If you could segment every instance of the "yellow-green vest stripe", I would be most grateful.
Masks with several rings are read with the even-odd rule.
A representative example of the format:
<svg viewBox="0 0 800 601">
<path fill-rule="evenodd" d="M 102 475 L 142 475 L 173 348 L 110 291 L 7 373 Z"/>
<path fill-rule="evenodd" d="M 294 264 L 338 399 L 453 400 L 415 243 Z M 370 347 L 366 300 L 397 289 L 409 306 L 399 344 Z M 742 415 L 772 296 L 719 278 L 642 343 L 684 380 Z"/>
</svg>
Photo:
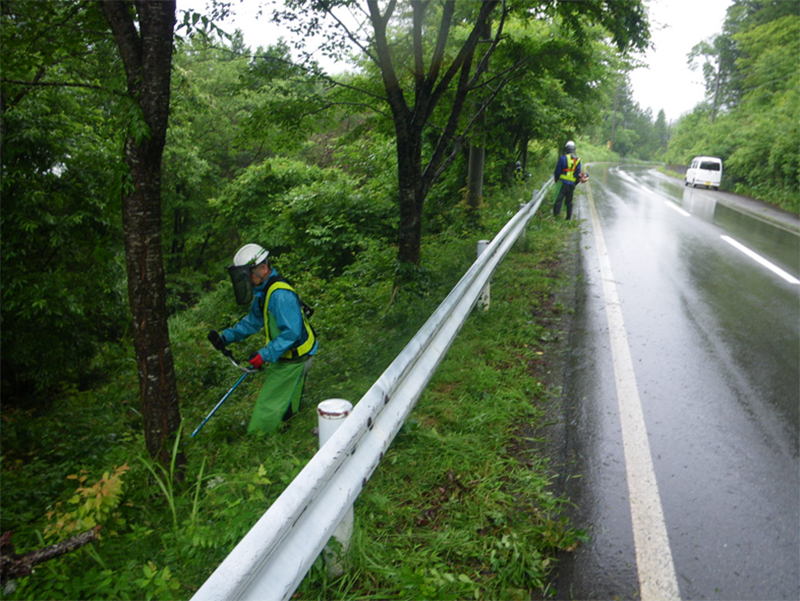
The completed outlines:
<svg viewBox="0 0 800 601">
<path fill-rule="evenodd" d="M 574 157 L 571 155 L 567 155 L 566 159 L 567 161 L 567 168 L 565 169 L 560 177 L 560 179 L 574 183 L 576 182 L 575 170 L 577 165 L 580 161 L 579 157 Z"/>
<path fill-rule="evenodd" d="M 285 289 L 297 294 L 295 290 L 287 283 L 283 281 L 276 281 L 272 283 L 267 291 L 264 304 L 264 317 L 267 345 L 275 337 L 279 335 L 278 327 L 275 318 L 268 312 L 269 301 L 273 292 L 277 289 Z M 291 359 L 303 356 L 312 350 L 315 342 L 315 335 L 307 319 L 301 310 L 303 325 L 307 334 L 307 340 L 298 347 L 289 350 L 280 357 L 283 359 Z"/>
</svg>

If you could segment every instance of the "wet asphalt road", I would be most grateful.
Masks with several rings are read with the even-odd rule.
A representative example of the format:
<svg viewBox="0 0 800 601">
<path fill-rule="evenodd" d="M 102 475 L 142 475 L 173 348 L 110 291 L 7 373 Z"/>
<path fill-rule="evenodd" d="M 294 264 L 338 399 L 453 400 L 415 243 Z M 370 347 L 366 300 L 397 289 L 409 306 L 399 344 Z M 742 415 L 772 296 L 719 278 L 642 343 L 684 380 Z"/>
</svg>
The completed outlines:
<svg viewBox="0 0 800 601">
<path fill-rule="evenodd" d="M 677 590 L 682 599 L 800 599 L 800 492 L 798 434 L 800 398 L 800 283 L 791 279 L 800 277 L 800 222 L 792 218 L 787 225 L 767 214 L 757 218 L 720 202 L 738 200 L 720 191 L 685 188 L 681 182 L 644 167 L 588 167 L 592 179 L 576 198 L 576 217 L 583 220 L 580 246 L 582 279 L 576 301 L 566 392 L 569 470 L 568 493 L 576 503 L 575 525 L 586 529 L 592 539 L 562 564 L 555 591 L 558 599 L 655 599 Z M 608 309 L 608 289 L 615 291 L 632 369 L 633 400 L 640 405 L 644 428 L 639 450 L 628 432 L 624 447 L 619 370 L 610 342 L 615 327 Z M 653 469 L 655 498 L 638 503 L 628 475 L 636 456 Z M 649 562 L 640 548 L 657 539 L 661 514 L 666 535 L 663 548 L 654 543 Z M 674 588 L 648 594 L 644 582 L 674 578 Z M 741 250 L 738 242 L 784 273 L 775 273 Z M 603 244 L 614 281 L 604 281 Z M 597 211 L 592 219 L 589 196 Z"/>
</svg>

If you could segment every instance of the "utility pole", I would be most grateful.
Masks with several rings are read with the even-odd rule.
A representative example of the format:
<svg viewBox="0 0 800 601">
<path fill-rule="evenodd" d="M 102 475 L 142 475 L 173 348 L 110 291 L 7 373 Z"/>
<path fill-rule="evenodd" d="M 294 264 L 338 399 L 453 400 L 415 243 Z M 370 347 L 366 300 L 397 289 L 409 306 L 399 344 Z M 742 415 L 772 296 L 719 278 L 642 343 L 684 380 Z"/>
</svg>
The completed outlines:
<svg viewBox="0 0 800 601">
<path fill-rule="evenodd" d="M 609 150 L 612 150 L 615 146 L 616 115 L 617 113 L 618 104 L 620 89 L 620 85 L 618 84 L 615 94 L 614 107 L 613 106 L 612 122 L 611 137 L 609 143 Z"/>
<path fill-rule="evenodd" d="M 719 92 L 721 83 L 721 63 L 718 61 L 717 68 L 715 86 L 712 109 L 710 122 L 713 126 L 718 105 Z"/>
<path fill-rule="evenodd" d="M 475 134 L 472 139 L 469 150 L 467 185 L 467 205 L 471 211 L 476 211 L 482 198 L 482 188 L 485 160 L 486 111 L 484 110 L 476 123 L 474 130 Z M 491 22 L 487 20 L 482 31 L 482 42 L 491 42 Z M 481 103 L 476 101 L 475 105 L 479 111 Z"/>
</svg>

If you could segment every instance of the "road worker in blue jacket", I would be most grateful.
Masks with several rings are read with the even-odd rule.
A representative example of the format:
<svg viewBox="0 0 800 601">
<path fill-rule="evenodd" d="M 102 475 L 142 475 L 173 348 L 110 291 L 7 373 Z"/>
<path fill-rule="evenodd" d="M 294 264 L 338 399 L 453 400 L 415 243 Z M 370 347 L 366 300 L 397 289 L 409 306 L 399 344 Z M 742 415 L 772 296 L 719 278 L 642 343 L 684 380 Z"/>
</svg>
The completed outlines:
<svg viewBox="0 0 800 601">
<path fill-rule="evenodd" d="M 237 251 L 232 265 L 228 268 L 238 304 L 250 304 L 250 311 L 237 324 L 218 333 L 212 330 L 207 338 L 219 350 L 225 350 L 226 345 L 242 341 L 263 329 L 266 334 L 266 344 L 249 358 L 251 368 L 260 369 L 264 364 L 268 365 L 263 386 L 257 398 L 248 429 L 248 434 L 270 434 L 292 415 L 298 411 L 307 372 L 318 347 L 318 342 L 295 290 L 269 263 L 267 250 L 257 244 L 246 244 Z"/>
<path fill-rule="evenodd" d="M 554 207 L 553 212 L 556 217 L 560 214 L 562 200 L 566 205 L 566 219 L 570 220 L 572 215 L 573 201 L 573 196 L 576 186 L 581 180 L 581 162 L 575 153 L 575 143 L 572 141 L 568 141 L 565 146 L 565 154 L 560 156 L 554 172 L 554 176 L 556 185 Z"/>
</svg>

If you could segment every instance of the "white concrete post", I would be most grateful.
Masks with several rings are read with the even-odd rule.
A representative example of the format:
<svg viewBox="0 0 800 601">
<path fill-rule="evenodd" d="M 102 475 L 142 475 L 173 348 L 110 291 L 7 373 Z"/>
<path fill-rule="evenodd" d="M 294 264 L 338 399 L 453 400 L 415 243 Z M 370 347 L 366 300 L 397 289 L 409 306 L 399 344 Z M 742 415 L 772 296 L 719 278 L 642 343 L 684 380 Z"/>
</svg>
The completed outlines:
<svg viewBox="0 0 800 601">
<path fill-rule="evenodd" d="M 487 282 L 478 299 L 477 303 L 480 308 L 485 311 L 489 310 L 490 298 L 490 284 Z M 479 240 L 477 244 L 477 256 L 479 257 L 487 248 L 490 242 L 489 240 Z"/>
<path fill-rule="evenodd" d="M 327 568 L 329 576 L 336 577 L 341 576 L 344 572 L 344 562 L 352 537 L 354 522 L 353 509 L 351 505 L 332 535 L 335 544 L 328 543 L 322 552 Z M 321 450 L 328 440 L 344 421 L 353 409 L 352 403 L 343 399 L 329 399 L 318 404 L 317 410 L 318 414 L 318 425 L 319 445 Z"/>
</svg>

